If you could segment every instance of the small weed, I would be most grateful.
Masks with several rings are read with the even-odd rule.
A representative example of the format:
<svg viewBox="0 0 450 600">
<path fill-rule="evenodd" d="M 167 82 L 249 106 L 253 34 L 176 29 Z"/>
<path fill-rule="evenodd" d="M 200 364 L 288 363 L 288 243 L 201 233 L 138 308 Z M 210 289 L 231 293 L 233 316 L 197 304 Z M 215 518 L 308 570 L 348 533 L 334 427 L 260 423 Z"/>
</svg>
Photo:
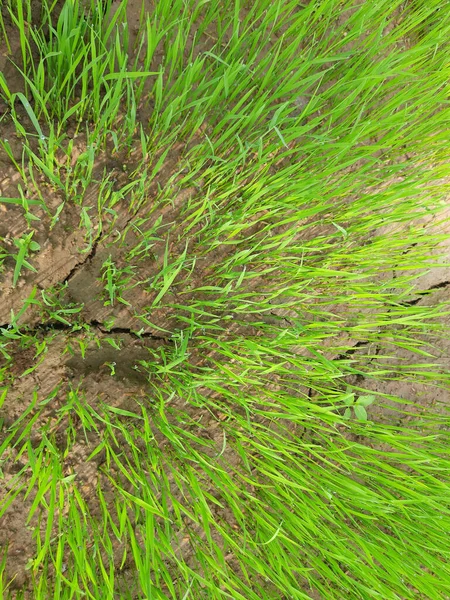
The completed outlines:
<svg viewBox="0 0 450 600">
<path fill-rule="evenodd" d="M 350 419 L 353 411 L 355 418 L 361 421 L 367 421 L 368 418 L 366 409 L 375 401 L 375 396 L 371 395 L 364 395 L 356 397 L 354 393 L 350 393 L 345 396 L 344 403 L 347 407 L 344 412 L 344 419 Z"/>
</svg>

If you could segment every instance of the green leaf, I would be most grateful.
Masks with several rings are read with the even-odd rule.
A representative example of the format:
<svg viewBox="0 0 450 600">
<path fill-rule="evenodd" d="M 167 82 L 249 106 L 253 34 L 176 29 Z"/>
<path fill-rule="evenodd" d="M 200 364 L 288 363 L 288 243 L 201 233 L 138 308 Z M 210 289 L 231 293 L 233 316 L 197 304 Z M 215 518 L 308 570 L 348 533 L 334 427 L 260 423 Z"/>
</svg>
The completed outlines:
<svg viewBox="0 0 450 600">
<path fill-rule="evenodd" d="M 359 397 L 356 402 L 356 405 L 366 407 L 370 405 L 374 402 L 375 398 L 375 396 L 371 395 L 365 395 Z"/>
<path fill-rule="evenodd" d="M 34 252 L 41 250 L 39 249 L 41 248 L 39 243 L 35 241 L 31 241 L 29 245 L 30 250 Z"/>
<path fill-rule="evenodd" d="M 351 406 L 354 404 L 355 396 L 353 393 L 349 393 L 351 394 L 348 394 L 343 397 L 343 401 L 346 406 Z"/>
<path fill-rule="evenodd" d="M 336 223 L 332 222 L 332 224 L 342 235 L 345 240 L 348 236 L 348 232 L 342 227 Z"/>
<path fill-rule="evenodd" d="M 61 479 L 61 483 L 69 483 L 73 481 L 77 476 L 77 474 L 71 474 Z"/>
<path fill-rule="evenodd" d="M 132 79 L 141 78 L 145 78 L 154 75 L 159 75 L 159 71 L 155 72 L 155 71 L 128 71 L 124 72 L 119 72 L 106 74 L 103 78 L 105 81 L 109 80 Z"/>
<path fill-rule="evenodd" d="M 106 409 L 111 412 L 122 416 L 126 416 L 142 420 L 142 416 L 139 415 L 135 413 L 122 409 L 108 405 L 104 405 L 108 408 Z"/>
<path fill-rule="evenodd" d="M 23 201 L 21 198 L 17 198 L 7 197 L 0 196 L 0 203 L 12 204 L 16 205 L 21 206 L 23 205 Z M 39 200 L 28 200 L 27 198 L 27 203 L 30 205 L 42 205 L 42 202 Z"/>
<path fill-rule="evenodd" d="M 25 109 L 33 125 L 41 140 L 44 141 L 46 138 L 40 126 L 37 118 L 32 107 L 31 106 L 28 100 L 23 93 L 17 92 L 10 97 L 15 99 L 15 97 L 19 98 Z"/>
<path fill-rule="evenodd" d="M 353 408 L 355 413 L 356 418 L 361 421 L 367 421 L 367 413 L 364 407 L 360 405 L 356 404 Z"/>
<path fill-rule="evenodd" d="M 348 408 L 344 411 L 343 418 L 346 419 L 350 419 L 351 415 L 351 410 L 352 409 Z"/>
</svg>

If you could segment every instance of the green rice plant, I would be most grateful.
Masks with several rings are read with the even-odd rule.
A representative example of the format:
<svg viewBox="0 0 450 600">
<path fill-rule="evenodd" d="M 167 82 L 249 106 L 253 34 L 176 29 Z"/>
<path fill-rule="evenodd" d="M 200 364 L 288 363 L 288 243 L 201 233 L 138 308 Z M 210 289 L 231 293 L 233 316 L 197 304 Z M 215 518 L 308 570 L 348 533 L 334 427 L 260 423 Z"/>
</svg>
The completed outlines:
<svg viewBox="0 0 450 600">
<path fill-rule="evenodd" d="M 130 289 L 128 285 L 134 274 L 134 268 L 130 266 L 118 269 L 110 256 L 102 263 L 102 273 L 101 278 L 104 283 L 105 294 L 107 299 L 105 300 L 104 305 L 114 306 L 116 302 L 129 306 L 131 304 L 121 296 L 126 289 Z"/>
<path fill-rule="evenodd" d="M 23 164 L 19 164 L 19 163 L 15 158 L 8 139 L 4 138 L 6 139 L 0 140 L 0 145 L 5 152 L 12 163 L 21 177 L 22 181 L 26 182 L 27 180 L 26 171 Z"/>
<path fill-rule="evenodd" d="M 18 0 L 16 3 L 8 2 L 8 11 L 11 18 L 16 27 L 17 32 L 19 36 L 22 65 L 24 71 L 26 71 L 30 58 L 31 50 L 27 34 L 28 29 L 27 24 L 31 22 L 31 3 L 27 0 Z"/>
<path fill-rule="evenodd" d="M 82 308 L 81 306 L 68 305 L 64 303 L 61 298 L 61 290 L 54 291 L 52 290 L 47 291 L 41 290 L 42 306 L 42 311 L 46 321 L 55 321 L 64 325 L 72 326 L 76 329 L 77 325 L 71 323 L 68 319 L 72 318 L 72 316 L 81 312 Z"/>
<path fill-rule="evenodd" d="M 162 222 L 162 218 L 161 216 L 156 219 L 156 221 L 150 229 L 144 229 L 145 224 L 147 223 L 148 219 L 137 219 L 130 223 L 130 229 L 141 238 L 141 241 L 132 247 L 127 255 L 127 261 L 134 262 L 150 258 L 156 259 L 152 250 L 155 246 L 157 242 L 161 242 L 162 238 L 155 235 L 158 232 Z M 127 231 L 125 231 L 123 237 L 125 238 Z"/>
<path fill-rule="evenodd" d="M 147 289 L 150 290 L 157 290 L 157 294 L 153 300 L 152 306 L 154 307 L 158 305 L 165 294 L 169 291 L 175 280 L 182 270 L 182 269 L 186 267 L 186 260 L 188 247 L 187 243 L 183 253 L 172 262 L 169 262 L 170 255 L 169 240 L 168 238 L 164 250 L 162 270 L 158 272 L 155 278 L 150 284 Z M 195 266 L 195 259 L 191 260 L 191 264 Z"/>
<path fill-rule="evenodd" d="M 127 59 L 124 44 L 125 29 L 117 30 L 116 23 L 123 15 L 126 3 L 122 2 L 110 18 L 111 3 L 105 6 L 92 2 L 88 12 L 79 0 L 64 2 L 56 23 L 52 23 L 55 4 L 44 3 L 42 23 L 32 24 L 26 16 L 22 1 L 10 12 L 20 34 L 22 57 L 22 64 L 17 66 L 24 78 L 27 92 L 33 99 L 34 110 L 39 120 L 43 115 L 49 127 L 54 116 L 58 123 L 57 136 L 64 130 L 65 124 L 76 117 L 80 125 L 86 118 L 93 120 L 103 134 L 117 117 L 122 97 L 129 87 L 126 80 L 134 78 L 132 74 L 125 74 Z M 33 53 L 38 52 L 39 56 L 37 62 Z M 140 72 L 134 76 L 144 77 Z M 8 89 L 2 84 L 5 94 Z"/>
<path fill-rule="evenodd" d="M 46 198 L 46 183 L 61 196 L 47 226 L 55 233 L 60 219 L 74 215 L 86 237 L 79 268 L 95 269 L 96 247 L 108 248 L 99 275 L 104 287 L 104 304 L 114 309 L 99 316 L 72 302 L 68 289 L 32 291 L 0 332 L 3 409 L 14 402 L 18 377 L 29 386 L 21 414 L 0 428 L 0 467 L 15 472 L 12 484 L 1 497 L 0 514 L 25 504 L 26 523 L 33 531 L 27 566 L 30 579 L 26 592 L 36 598 L 278 599 L 289 598 L 440 600 L 450 595 L 449 553 L 443 532 L 450 526 L 447 408 L 391 386 L 397 384 L 432 395 L 448 387 L 448 370 L 435 353 L 447 333 L 448 303 L 438 296 L 443 285 L 422 289 L 420 276 L 435 269 L 439 245 L 449 238 L 437 228 L 448 194 L 448 95 L 450 18 L 441 1 L 388 2 L 244 0 L 157 2 L 148 14 L 143 3 L 135 49 L 130 45 L 125 2 L 86 3 L 66 1 L 56 19 L 55 2 L 43 2 L 42 23 L 31 23 L 31 2 L 9 3 L 22 54 L 17 64 L 26 92 L 13 95 L 7 76 L 0 78 L 0 88 L 10 110 L 5 119 L 25 141 L 24 159 L 10 162 L 39 199 L 18 187 L 17 198 L 2 199 L 5 206 L 21 205 L 30 220 L 30 207 Z M 38 389 L 34 379 L 45 361 L 66 352 L 87 361 L 104 346 L 119 355 L 102 363 L 116 377 L 136 346 L 145 354 L 133 364 L 143 377 L 122 396 L 126 380 L 109 392 L 101 371 Z M 13 277 L 15 286 L 34 248 L 33 231 L 17 239 Z M 0 566 L 0 592 L 9 599 L 23 593 L 9 590 L 10 556 Z M 131 165 L 114 180 L 106 165 L 111 153 Z M 17 375 L 16 357 L 31 347 L 34 361 Z M 75 156 L 73 135 L 84 136 L 85 148 Z M 129 317 L 141 321 L 142 330 L 121 326 Z"/>
<path fill-rule="evenodd" d="M 32 240 L 34 233 L 32 230 L 29 234 L 25 234 L 20 238 L 14 239 L 14 244 L 19 251 L 15 254 L 7 254 L 14 259 L 15 263 L 12 284 L 14 288 L 16 286 L 23 268 L 36 272 L 38 271 L 27 260 L 31 252 L 36 252 L 40 250 L 40 246 L 36 241 Z"/>
<path fill-rule="evenodd" d="M 7 53 L 11 55 L 11 47 L 7 33 L 2 12 L 0 12 L 0 25 L 1 39 L 5 42 L 7 49 Z"/>
</svg>

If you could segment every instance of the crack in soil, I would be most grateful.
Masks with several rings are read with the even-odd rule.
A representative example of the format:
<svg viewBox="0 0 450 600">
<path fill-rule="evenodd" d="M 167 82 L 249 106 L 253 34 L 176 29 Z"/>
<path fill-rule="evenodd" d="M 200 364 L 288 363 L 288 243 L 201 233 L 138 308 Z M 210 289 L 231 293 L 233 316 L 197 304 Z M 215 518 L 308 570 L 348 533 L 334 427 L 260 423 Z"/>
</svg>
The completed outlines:
<svg viewBox="0 0 450 600">
<path fill-rule="evenodd" d="M 367 346 L 372 343 L 374 343 L 373 340 L 361 340 L 356 343 L 350 348 L 343 353 L 338 355 L 335 359 L 337 361 L 344 360 L 349 357 L 353 356 L 359 348 L 362 348 Z"/>
<path fill-rule="evenodd" d="M 73 277 L 82 269 L 95 258 L 98 247 L 103 235 L 99 235 L 94 239 L 91 250 L 84 260 L 76 263 L 69 272 L 67 276 L 63 279 L 62 284 L 64 285 L 68 284 Z"/>
<path fill-rule="evenodd" d="M 407 306 L 412 306 L 416 305 L 416 304 L 430 293 L 437 290 L 442 289 L 450 285 L 450 280 L 448 281 L 444 281 L 433 285 L 429 288 L 425 290 L 416 292 L 418 294 L 418 298 L 413 299 L 415 300 L 408 301 L 401 303 Z"/>
<path fill-rule="evenodd" d="M 84 260 L 76 263 L 69 272 L 67 276 L 63 279 L 62 284 L 65 285 L 69 283 L 76 274 L 80 271 L 88 264 L 92 262 L 96 255 L 99 245 L 103 240 L 105 236 L 100 233 L 93 241 L 92 247 L 89 253 Z M 126 218 L 124 223 L 121 226 L 121 230 L 125 231 L 131 222 L 137 215 L 139 212 L 139 208 L 131 213 L 131 215 Z"/>
<path fill-rule="evenodd" d="M 163 336 L 159 336 L 154 334 L 150 332 L 144 331 L 140 332 L 124 327 L 118 327 L 106 328 L 98 321 L 94 319 L 87 324 L 90 326 L 99 329 L 102 333 L 109 334 L 121 334 L 133 336 L 139 339 L 148 339 L 170 343 L 172 343 L 171 338 Z"/>
<path fill-rule="evenodd" d="M 431 286 L 425 290 L 417 291 L 418 297 L 413 300 L 400 303 L 405 306 L 414 306 L 418 304 L 421 300 L 431 293 L 437 290 L 442 289 L 450 285 L 450 281 L 444 281 L 439 283 L 438 283 Z M 373 340 L 360 340 L 350 348 L 343 353 L 337 356 L 335 360 L 344 360 L 349 357 L 355 354 L 358 349 L 368 346 L 369 344 L 374 343 Z M 376 347 L 375 354 L 378 354 L 380 348 Z"/>
<path fill-rule="evenodd" d="M 172 341 L 169 337 L 159 336 L 147 331 L 136 331 L 130 328 L 120 327 L 113 327 L 109 329 L 105 327 L 99 321 L 95 320 L 81 324 L 96 329 L 104 334 L 119 335 L 128 335 L 137 339 L 148 339 L 168 343 L 172 343 Z M 78 331 L 73 328 L 77 325 L 68 324 L 56 321 L 45 323 L 39 323 L 31 327 L 24 325 L 24 330 L 30 334 L 34 334 L 40 331 L 58 331 L 70 333 L 78 333 Z M 0 330 L 4 329 L 8 330 L 11 326 L 11 323 L 0 324 Z"/>
<path fill-rule="evenodd" d="M 146 339 L 166 343 L 174 343 L 170 337 L 156 335 L 147 331 L 137 331 L 130 328 L 122 327 L 117 327 L 107 328 L 99 321 L 95 319 L 80 325 L 96 329 L 103 334 L 108 335 L 128 335 L 137 339 Z M 76 325 L 55 321 L 51 321 L 46 323 L 38 323 L 31 327 L 25 325 L 24 329 L 31 334 L 41 331 L 58 331 L 70 333 L 77 333 Z M 450 281 L 445 281 L 434 285 L 423 291 L 417 292 L 418 297 L 413 300 L 401 303 L 407 306 L 414 306 L 428 294 L 439 289 L 442 289 L 450 285 Z M 339 361 L 344 360 L 354 355 L 358 349 L 368 346 L 374 340 L 360 340 L 347 350 L 337 356 L 335 360 Z M 68 282 L 74 274 L 88 262 L 94 258 L 101 236 L 94 243 L 90 253 L 85 260 L 74 267 L 63 282 Z M 11 323 L 0 324 L 0 330 L 7 330 L 11 328 Z M 310 387 L 308 395 L 312 393 L 312 389 Z M 288 322 L 288 318 L 282 317 Z"/>
</svg>

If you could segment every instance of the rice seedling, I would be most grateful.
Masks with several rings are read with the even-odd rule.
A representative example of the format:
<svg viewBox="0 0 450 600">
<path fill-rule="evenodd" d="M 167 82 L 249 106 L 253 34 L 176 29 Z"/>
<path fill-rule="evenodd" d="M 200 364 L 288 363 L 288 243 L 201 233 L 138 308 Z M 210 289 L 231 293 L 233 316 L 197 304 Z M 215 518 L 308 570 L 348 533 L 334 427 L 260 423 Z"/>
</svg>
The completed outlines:
<svg viewBox="0 0 450 600">
<path fill-rule="evenodd" d="M 120 269 L 117 268 L 110 255 L 107 260 L 105 260 L 102 266 L 102 279 L 104 283 L 106 298 L 105 305 L 113 306 L 116 301 L 126 305 L 130 305 L 130 303 L 122 297 L 122 290 L 126 289 L 133 275 L 133 267 L 127 267 Z"/>
<path fill-rule="evenodd" d="M 448 161 L 450 13 L 441 0 L 356 2 L 337 0 L 299 3 L 293 0 L 161 1 L 151 7 L 122 2 L 44 1 L 38 11 L 31 0 L 2 3 L 0 29 L 11 64 L 0 76 L 0 97 L 5 105 L 0 159 L 7 166 L 0 206 L 13 240 L 1 229 L 1 278 L 13 285 L 0 295 L 0 409 L 0 598 L 209 599 L 443 599 L 450 596 L 449 553 L 444 532 L 450 528 L 448 374 L 445 350 L 449 313 L 446 276 L 423 286 L 424 277 L 447 270 L 449 168 Z M 21 159 L 12 139 L 24 144 Z"/>
<path fill-rule="evenodd" d="M 24 267 L 32 271 L 37 271 L 26 259 L 30 252 L 35 252 L 39 250 L 40 246 L 36 241 L 32 240 L 33 232 L 30 232 L 29 234 L 15 240 L 14 243 L 18 250 L 19 251 L 11 256 L 14 258 L 15 264 L 12 283 L 14 287 L 16 286 L 21 272 Z"/>
</svg>

